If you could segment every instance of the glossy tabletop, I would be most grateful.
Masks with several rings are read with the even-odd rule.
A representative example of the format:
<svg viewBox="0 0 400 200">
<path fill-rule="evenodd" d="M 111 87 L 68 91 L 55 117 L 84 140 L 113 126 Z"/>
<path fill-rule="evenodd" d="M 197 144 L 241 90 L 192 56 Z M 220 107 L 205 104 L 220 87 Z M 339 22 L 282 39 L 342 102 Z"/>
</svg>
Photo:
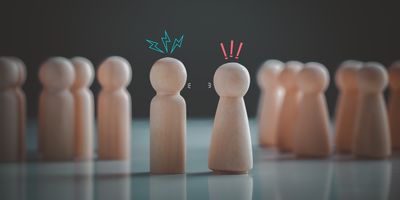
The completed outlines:
<svg viewBox="0 0 400 200">
<path fill-rule="evenodd" d="M 355 160 L 350 156 L 333 156 L 327 159 L 298 159 L 292 155 L 278 154 L 274 149 L 263 149 L 258 147 L 257 138 L 257 125 L 254 119 L 250 120 L 253 145 L 254 167 L 249 174 L 235 175 L 223 175 L 213 174 L 207 167 L 208 150 L 213 123 L 212 119 L 189 119 L 187 126 L 187 165 L 186 174 L 176 175 L 149 175 L 149 128 L 147 120 L 134 119 L 132 126 L 132 158 L 130 162 L 118 161 L 70 162 L 40 162 L 35 159 L 35 144 L 36 122 L 30 121 L 28 129 L 28 137 L 29 161 L 24 164 L 0 164 L 0 200 L 12 200 L 16 199 L 31 200 L 70 200 L 74 199 L 87 200 L 99 199 L 112 200 L 144 199 L 161 200 L 170 199 L 174 200 L 193 199 L 231 200 L 264 199 L 304 199 L 308 200 L 341 199 L 400 199 L 400 156 L 397 152 L 388 160 Z"/>
</svg>

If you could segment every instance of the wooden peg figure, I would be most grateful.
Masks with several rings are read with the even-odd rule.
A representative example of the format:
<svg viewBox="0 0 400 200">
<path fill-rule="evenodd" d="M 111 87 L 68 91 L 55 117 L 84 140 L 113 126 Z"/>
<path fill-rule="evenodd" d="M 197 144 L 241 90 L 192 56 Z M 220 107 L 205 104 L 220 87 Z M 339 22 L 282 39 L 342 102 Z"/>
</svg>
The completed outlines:
<svg viewBox="0 0 400 200">
<path fill-rule="evenodd" d="M 282 91 L 279 82 L 279 76 L 284 64 L 277 60 L 266 60 L 261 67 L 258 72 L 257 77 L 257 81 L 261 91 L 261 94 L 259 103 L 258 114 L 259 144 L 264 147 L 272 147 L 276 145 L 277 129 L 279 114 L 281 105 L 282 95 Z"/>
<path fill-rule="evenodd" d="M 352 139 L 354 135 L 355 128 L 358 99 L 359 93 L 357 83 L 357 77 L 358 71 L 362 66 L 362 62 L 351 60 L 349 60 L 342 63 L 336 73 L 335 80 L 337 86 L 339 90 L 339 95 L 336 108 L 337 110 L 335 115 L 336 121 L 336 132 L 335 137 L 336 151 L 339 153 L 351 153 L 352 147 Z"/>
<path fill-rule="evenodd" d="M 356 126 L 352 149 L 353 153 L 356 157 L 379 158 L 387 158 L 391 153 L 391 142 L 388 117 L 384 99 L 382 94 L 388 83 L 388 75 L 386 70 L 381 64 L 373 62 L 368 62 L 360 69 L 357 77 L 359 90 L 360 92 Z"/>
<path fill-rule="evenodd" d="M 113 56 L 106 59 L 100 66 L 98 70 L 98 79 L 102 87 L 102 89 L 98 97 L 98 157 L 102 160 L 128 160 L 130 157 L 130 152 L 131 116 L 131 99 L 130 95 L 126 89 L 127 85 L 130 83 L 132 74 L 130 64 L 123 57 Z"/>
<path fill-rule="evenodd" d="M 74 67 L 75 75 L 75 80 L 71 90 L 74 97 L 75 105 L 75 118 L 74 116 L 75 124 L 75 158 L 79 160 L 91 160 L 93 157 L 93 144 L 94 108 L 94 104 L 93 95 L 89 88 L 93 81 L 94 77 L 94 71 L 92 63 L 88 59 L 81 57 L 75 57 L 71 59 L 71 61 Z"/>
<path fill-rule="evenodd" d="M 187 79 L 187 75 L 185 67 L 182 62 L 174 58 L 166 57 L 155 62 L 150 71 L 150 79 L 152 87 L 156 90 L 156 96 L 152 99 L 150 109 L 150 172 L 153 174 L 176 174 L 185 172 L 186 152 L 186 104 L 184 98 L 179 94 L 185 85 Z"/>
<path fill-rule="evenodd" d="M 250 136 L 250 131 L 245 104 L 243 97 L 248 90 L 250 83 L 250 77 L 246 68 L 239 63 L 232 62 L 221 65 L 215 72 L 214 79 L 215 90 L 220 97 L 215 117 L 209 153 L 208 167 L 215 172 L 230 173 L 246 173 L 252 168 L 253 164 L 252 148 Z"/>
<path fill-rule="evenodd" d="M 21 71 L 19 64 L 11 59 L 6 57 L 0 57 L 0 126 L 0 144 L 1 148 L 0 155 L 0 162 L 14 162 L 22 160 L 21 153 L 21 121 L 20 121 L 22 113 L 20 111 L 21 103 L 17 88 L 20 87 Z"/>
<path fill-rule="evenodd" d="M 41 155 L 44 160 L 54 161 L 58 160 L 62 161 L 74 159 L 74 126 L 74 101 L 73 96 L 70 90 L 75 78 L 74 68 L 68 59 L 61 57 L 55 57 L 49 59 L 40 67 L 39 78 L 43 86 L 42 92 L 40 96 L 39 105 L 39 145 Z"/>
<path fill-rule="evenodd" d="M 299 105 L 298 116 L 294 136 L 294 153 L 300 157 L 327 157 L 331 152 L 331 145 L 329 139 L 329 116 L 324 92 L 327 88 L 329 84 L 329 71 L 320 63 L 311 62 L 306 64 L 299 74 L 298 79 L 299 87 L 302 93 L 302 96 Z"/>
<path fill-rule="evenodd" d="M 293 151 L 293 136 L 295 129 L 295 125 L 297 118 L 301 93 L 299 90 L 297 80 L 297 76 L 300 71 L 303 67 L 302 63 L 295 61 L 290 61 L 289 63 L 288 61 L 280 74 L 279 79 L 280 84 L 284 87 L 284 95 L 279 116 L 277 130 L 277 147 L 279 151 L 285 153 Z"/>
<path fill-rule="evenodd" d="M 27 73 L 25 64 L 20 58 L 14 57 L 7 57 L 12 60 L 18 65 L 20 72 L 19 80 L 16 89 L 19 104 L 19 143 L 18 147 L 19 155 L 19 160 L 23 162 L 26 158 L 26 144 L 25 140 L 26 124 L 26 97 L 25 93 L 22 88 L 25 82 L 27 77 Z"/>
<path fill-rule="evenodd" d="M 389 117 L 389 122 L 391 134 L 392 148 L 392 149 L 396 150 L 400 150 L 400 61 L 398 61 L 391 65 L 391 66 L 389 70 L 389 74 L 390 92 L 388 107 Z"/>
<path fill-rule="evenodd" d="M 9 57 L 12 59 L 18 64 L 20 71 L 19 81 L 16 89 L 20 105 L 19 108 L 20 119 L 19 122 L 19 148 L 18 146 L 20 159 L 22 161 L 26 160 L 26 144 L 25 140 L 26 126 L 26 114 L 27 112 L 26 97 L 25 93 L 22 88 L 26 80 L 27 76 L 27 72 L 25 64 L 22 60 L 16 57 Z"/>
</svg>

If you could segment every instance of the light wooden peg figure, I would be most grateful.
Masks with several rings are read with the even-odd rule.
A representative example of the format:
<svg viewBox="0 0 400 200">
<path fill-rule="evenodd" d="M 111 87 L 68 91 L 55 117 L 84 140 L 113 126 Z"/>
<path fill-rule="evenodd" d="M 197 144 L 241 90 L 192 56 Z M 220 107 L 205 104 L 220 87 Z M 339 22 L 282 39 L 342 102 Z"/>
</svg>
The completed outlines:
<svg viewBox="0 0 400 200">
<path fill-rule="evenodd" d="M 271 147 L 276 145 L 277 129 L 279 114 L 281 106 L 282 95 L 282 91 L 278 79 L 284 65 L 283 63 L 277 60 L 266 60 L 260 68 L 257 75 L 257 80 L 261 93 L 259 102 L 258 115 L 259 119 L 258 120 L 259 144 L 264 147 Z"/>
<path fill-rule="evenodd" d="M 40 96 L 39 105 L 39 131 L 38 135 L 40 152 L 43 159 L 46 160 L 74 160 L 74 126 L 74 99 L 70 90 L 75 78 L 74 68 L 68 59 L 61 57 L 55 57 L 49 59 L 40 67 L 39 78 L 43 86 L 42 92 Z"/>
<path fill-rule="evenodd" d="M 331 146 L 329 138 L 329 116 L 324 92 L 327 88 L 329 84 L 329 72 L 322 64 L 311 62 L 306 64 L 299 74 L 298 79 L 299 87 L 302 93 L 302 96 L 299 105 L 298 116 L 295 126 L 294 141 L 293 145 L 296 156 L 303 157 L 327 157 L 331 152 Z"/>
<path fill-rule="evenodd" d="M 184 98 L 179 94 L 185 85 L 187 77 L 186 69 L 182 62 L 174 58 L 166 57 L 155 62 L 150 71 L 150 79 L 152 87 L 156 90 L 156 96 L 152 99 L 150 109 L 150 172 L 153 174 L 171 174 L 184 173 L 185 171 L 186 153 L 186 104 Z"/>
<path fill-rule="evenodd" d="M 21 104 L 20 98 L 17 91 L 17 88 L 20 87 L 20 80 L 21 70 L 19 64 L 13 60 L 9 58 L 4 57 L 0 57 L 0 126 L 0 144 L 1 148 L 0 155 L 0 162 L 14 162 L 22 160 L 21 151 L 21 121 L 20 121 L 22 112 L 21 114 L 20 110 Z"/>
<path fill-rule="evenodd" d="M 363 66 L 362 62 L 351 60 L 342 63 L 336 73 L 335 80 L 337 86 L 339 90 L 339 95 L 336 108 L 336 112 L 335 116 L 336 120 L 336 132 L 335 137 L 336 151 L 339 153 L 351 153 L 352 145 L 352 140 L 354 133 L 355 129 L 356 117 L 358 101 L 358 97 L 359 93 L 357 83 L 357 78 L 358 70 Z"/>
<path fill-rule="evenodd" d="M 22 88 L 26 80 L 27 76 L 26 66 L 22 60 L 16 57 L 7 57 L 12 60 L 19 66 L 20 74 L 18 83 L 16 89 L 17 94 L 19 103 L 19 143 L 18 147 L 19 153 L 19 160 L 21 161 L 25 160 L 26 156 L 26 144 L 25 140 L 26 124 L 26 97 L 25 93 Z"/>
<path fill-rule="evenodd" d="M 252 148 L 250 136 L 250 132 L 246 108 L 243 97 L 248 90 L 250 83 L 250 77 L 246 68 L 238 63 L 231 62 L 224 64 L 217 69 L 214 75 L 214 81 L 215 89 L 220 98 L 215 116 L 209 153 L 208 167 L 213 171 L 225 173 L 246 173 L 252 168 L 253 164 Z"/>
<path fill-rule="evenodd" d="M 389 118 L 389 122 L 391 134 L 392 149 L 396 150 L 400 150 L 400 61 L 397 61 L 390 66 L 389 73 L 390 93 L 388 106 Z"/>
<path fill-rule="evenodd" d="M 93 137 L 94 115 L 94 104 L 93 95 L 89 88 L 93 81 L 94 77 L 94 71 L 92 63 L 88 59 L 81 57 L 75 57 L 71 59 L 71 61 L 75 70 L 75 80 L 71 90 L 74 97 L 75 105 L 75 118 L 74 116 L 75 124 L 75 158 L 79 160 L 89 160 L 93 158 Z"/>
<path fill-rule="evenodd" d="M 16 89 L 20 104 L 19 109 L 20 116 L 19 125 L 19 148 L 18 146 L 19 152 L 20 160 L 25 160 L 26 158 L 26 144 L 25 140 L 26 124 L 26 115 L 27 111 L 26 98 L 25 92 L 23 91 L 22 86 L 25 82 L 27 77 L 27 72 L 26 67 L 23 61 L 20 59 L 16 57 L 9 57 L 12 59 L 19 65 L 20 72 L 20 76 L 17 88 Z"/>
<path fill-rule="evenodd" d="M 353 147 L 352 145 L 353 155 L 358 157 L 381 158 L 388 157 L 391 153 L 391 142 L 388 117 L 384 99 L 382 94 L 388 83 L 388 75 L 386 70 L 381 64 L 373 62 L 368 62 L 359 70 L 358 77 L 358 85 L 360 93 L 358 107 L 355 135 L 353 139 Z"/>
<path fill-rule="evenodd" d="M 98 97 L 98 117 L 98 157 L 102 160 L 128 160 L 130 157 L 130 152 L 131 116 L 131 99 L 130 95 L 126 89 L 126 86 L 130 83 L 132 74 L 131 67 L 127 60 L 121 57 L 114 56 L 106 59 L 100 66 L 98 70 L 98 79 L 102 87 L 102 89 Z"/>
<path fill-rule="evenodd" d="M 303 67 L 302 63 L 295 61 L 290 61 L 289 63 L 288 61 L 280 74 L 279 79 L 280 84 L 284 87 L 284 95 L 278 120 L 277 133 L 277 147 L 280 152 L 293 152 L 293 136 L 295 129 L 295 125 L 297 118 L 300 98 L 301 94 L 298 88 L 297 79 L 296 79 L 298 74 Z"/>
</svg>

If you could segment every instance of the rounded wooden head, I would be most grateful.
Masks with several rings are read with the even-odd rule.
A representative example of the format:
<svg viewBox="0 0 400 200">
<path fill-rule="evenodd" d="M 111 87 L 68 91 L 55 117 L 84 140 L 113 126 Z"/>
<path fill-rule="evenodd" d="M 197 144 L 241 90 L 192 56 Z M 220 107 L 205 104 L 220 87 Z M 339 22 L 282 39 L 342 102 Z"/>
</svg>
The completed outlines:
<svg viewBox="0 0 400 200">
<path fill-rule="evenodd" d="M 73 66 L 69 60 L 65 58 L 61 57 L 52 57 L 54 58 L 50 58 L 41 65 L 39 72 L 39 78 L 44 87 L 48 89 L 55 90 L 59 90 L 66 89 L 71 87 L 74 81 L 75 77 Z"/>
<path fill-rule="evenodd" d="M 384 90 L 388 83 L 388 75 L 386 70 L 382 64 L 375 62 L 368 62 L 364 64 L 364 66 L 359 70 L 358 77 L 358 85 L 360 90 L 367 93 L 376 93 L 381 92 Z"/>
<path fill-rule="evenodd" d="M 20 78 L 20 70 L 18 64 L 11 59 L 4 57 L 0 57 L 0 89 L 3 89 L 11 87 L 17 86 Z"/>
<path fill-rule="evenodd" d="M 19 58 L 15 57 L 7 57 L 10 59 L 15 62 L 18 66 L 20 71 L 19 82 L 18 80 L 18 85 L 23 85 L 25 83 L 27 76 L 26 66 L 24 62 Z"/>
<path fill-rule="evenodd" d="M 277 85 L 279 76 L 282 70 L 284 65 L 281 61 L 277 60 L 266 60 L 261 66 L 257 74 L 257 82 L 260 88 L 264 88 L 272 86 L 272 87 Z"/>
<path fill-rule="evenodd" d="M 71 59 L 71 63 L 73 64 L 75 73 L 75 80 L 73 86 L 73 88 L 78 88 L 87 87 L 92 84 L 94 77 L 94 69 L 92 64 L 88 59 L 81 57 L 75 57 Z"/>
<path fill-rule="evenodd" d="M 298 74 L 301 70 L 303 68 L 303 64 L 301 62 L 295 61 L 290 61 L 286 63 L 285 66 L 281 72 L 279 77 L 279 81 L 282 86 L 287 90 L 292 89 L 298 88 L 296 78 Z"/>
<path fill-rule="evenodd" d="M 220 66 L 216 71 L 214 75 L 214 84 L 216 92 L 219 96 L 228 97 L 243 97 L 249 89 L 250 81 L 250 76 L 248 71 L 245 67 L 238 63 L 234 62 L 230 62 Z"/>
<path fill-rule="evenodd" d="M 117 56 L 112 56 L 103 61 L 98 70 L 98 79 L 101 85 L 104 89 L 114 90 L 119 89 L 125 87 L 130 83 L 132 76 L 131 66 L 127 60 L 121 57 Z"/>
<path fill-rule="evenodd" d="M 310 63 L 306 63 L 304 67 L 300 72 L 298 76 L 298 81 L 300 89 L 305 93 L 317 93 L 322 92 L 326 90 L 329 84 L 330 76 L 329 78 L 329 73 L 325 66 L 319 63 L 313 62 L 308 62 Z"/>
<path fill-rule="evenodd" d="M 344 90 L 356 90 L 358 89 L 357 82 L 357 75 L 360 68 L 362 67 L 363 63 L 359 61 L 351 60 L 347 60 L 349 61 L 346 61 L 341 64 L 336 72 L 335 79 L 336 84 L 339 89 Z"/>
<path fill-rule="evenodd" d="M 397 61 L 390 66 L 389 71 L 389 77 L 390 87 L 395 90 L 396 90 L 400 89 L 400 61 Z"/>
<path fill-rule="evenodd" d="M 174 58 L 169 57 L 165 57 L 158 60 L 154 63 L 151 69 L 150 74 L 150 81 L 153 88 L 159 93 L 174 94 L 178 93 L 182 90 L 185 85 L 187 78 L 187 73 L 184 64 L 180 61 Z"/>
</svg>

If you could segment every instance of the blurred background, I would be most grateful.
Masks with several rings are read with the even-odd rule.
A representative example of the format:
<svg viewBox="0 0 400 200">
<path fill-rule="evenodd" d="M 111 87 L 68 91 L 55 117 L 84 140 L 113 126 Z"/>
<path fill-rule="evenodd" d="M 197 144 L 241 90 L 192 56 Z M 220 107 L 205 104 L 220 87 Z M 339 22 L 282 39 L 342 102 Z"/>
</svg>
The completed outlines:
<svg viewBox="0 0 400 200">
<path fill-rule="evenodd" d="M 145 38 L 159 41 L 165 29 L 172 38 L 185 34 L 182 48 L 177 48 L 172 56 L 180 60 L 185 64 L 191 89 L 186 88 L 181 91 L 187 103 L 188 117 L 213 117 L 218 101 L 218 97 L 213 88 L 208 88 L 217 67 L 226 62 L 219 48 L 219 42 L 223 42 L 227 45 L 229 40 L 243 41 L 244 45 L 240 57 L 239 62 L 248 68 L 252 79 L 250 88 L 245 98 L 249 116 L 256 116 L 259 92 L 255 77 L 257 70 L 262 62 L 268 59 L 278 59 L 283 61 L 298 60 L 303 62 L 316 61 L 325 64 L 331 73 L 331 81 L 338 64 L 347 59 L 357 59 L 363 61 L 378 61 L 387 66 L 400 57 L 399 51 L 400 39 L 400 20 L 398 6 L 396 2 L 366 1 L 318 1 L 256 0 L 236 1 L 232 0 L 170 1 L 153 0 L 131 1 L 84 0 L 37 0 L 33 1 L 3 0 L 0 7 L 0 21 L 2 28 L 0 32 L 0 55 L 15 56 L 21 58 L 27 64 L 28 78 L 24 86 L 27 97 L 29 117 L 36 118 L 38 101 L 41 87 L 38 77 L 38 70 L 41 63 L 51 56 L 63 56 L 69 58 L 76 56 L 82 56 L 91 60 L 96 68 L 107 56 L 118 55 L 124 57 L 131 63 L 133 70 L 133 79 L 128 88 L 132 96 L 133 117 L 148 117 L 150 102 L 155 93 L 148 78 L 150 69 L 154 62 L 165 55 L 149 50 Z M 336 102 L 337 90 L 332 80 L 326 94 L 331 116 Z M 96 98 L 100 88 L 96 79 L 91 87 Z"/>
</svg>

